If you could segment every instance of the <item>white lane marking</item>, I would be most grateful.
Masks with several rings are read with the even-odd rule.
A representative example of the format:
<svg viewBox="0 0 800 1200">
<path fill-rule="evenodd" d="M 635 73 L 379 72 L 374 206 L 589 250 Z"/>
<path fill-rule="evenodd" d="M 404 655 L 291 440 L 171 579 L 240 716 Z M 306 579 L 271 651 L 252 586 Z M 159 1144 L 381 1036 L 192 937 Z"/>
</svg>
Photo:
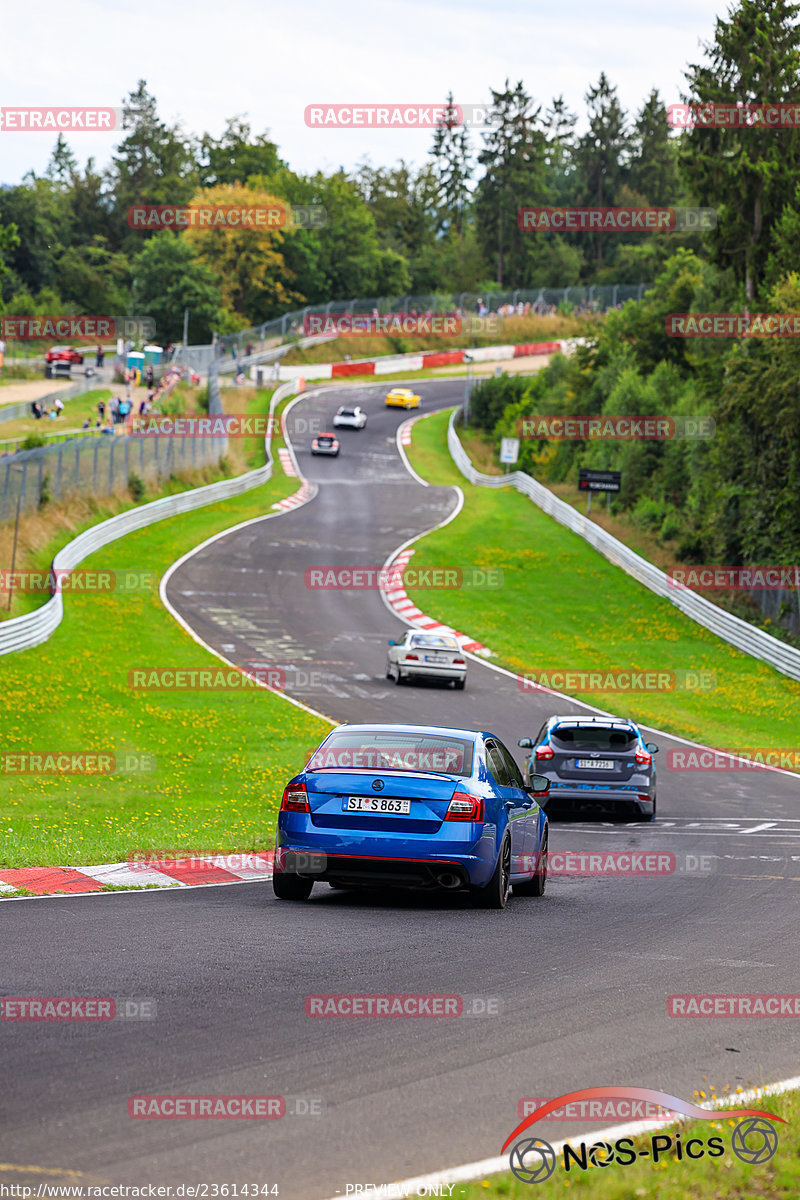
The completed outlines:
<svg viewBox="0 0 800 1200">
<path fill-rule="evenodd" d="M 740 831 L 744 834 L 752 834 L 757 833 L 763 830 L 774 828 L 777 822 L 766 822 L 759 825 Z"/>
<path fill-rule="evenodd" d="M 423 1194 L 422 1188 L 430 1192 L 432 1188 L 503 1172 L 510 1172 L 509 1155 L 507 1154 L 384 1184 L 382 1194 L 373 1189 L 371 1194 L 401 1197 Z M 800 1076 L 747 1091 L 721 1096 L 715 1100 L 703 1102 L 698 1106 L 712 1111 L 734 1105 L 749 1105 L 767 1096 L 780 1094 L 800 1088 Z M 622 1137 L 629 1137 L 667 1127 L 675 1122 L 671 1120 L 638 1121 L 579 1134 L 582 1141 L 589 1143 L 601 1140 L 614 1141 Z M 571 1138 L 552 1144 L 553 1149 L 558 1155 L 564 1146 L 575 1138 L 574 1133 Z M 327 1200 L 342 1200 L 340 1192 Z"/>
</svg>

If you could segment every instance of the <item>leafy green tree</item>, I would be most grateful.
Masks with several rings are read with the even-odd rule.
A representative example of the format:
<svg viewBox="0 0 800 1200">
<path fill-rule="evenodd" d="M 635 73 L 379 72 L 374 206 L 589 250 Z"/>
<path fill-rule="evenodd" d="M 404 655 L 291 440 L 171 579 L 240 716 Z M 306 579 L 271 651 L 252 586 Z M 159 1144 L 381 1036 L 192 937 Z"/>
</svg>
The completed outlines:
<svg viewBox="0 0 800 1200">
<path fill-rule="evenodd" d="M 434 133 L 433 144 L 430 152 L 434 161 L 434 172 L 437 188 L 437 202 L 439 214 L 439 231 L 454 229 L 462 239 L 466 214 L 470 198 L 470 182 L 475 171 L 467 128 L 458 124 L 458 115 L 451 90 L 447 97 L 443 121 Z"/>
<path fill-rule="evenodd" d="M 614 206 L 624 180 L 630 146 L 630 137 L 627 126 L 627 120 L 618 98 L 616 88 L 612 86 L 605 73 L 601 73 L 597 84 L 586 93 L 590 129 L 579 140 L 576 159 L 582 184 L 578 194 L 582 203 L 595 206 Z M 602 263 L 606 234 L 592 233 L 597 267 Z"/>
<path fill-rule="evenodd" d="M 500 287 L 521 287 L 525 280 L 531 235 L 518 229 L 518 211 L 522 206 L 540 203 L 545 187 L 545 136 L 539 125 L 540 109 L 532 109 L 533 102 L 520 80 L 513 89 L 507 79 L 503 92 L 492 91 L 490 129 L 483 134 L 484 146 L 477 159 L 486 171 L 478 183 L 475 196 L 479 235 L 486 258 L 496 264 L 495 279 Z"/>
<path fill-rule="evenodd" d="M 576 183 L 576 155 L 577 145 L 575 131 L 578 116 L 568 110 L 562 95 L 553 99 L 542 120 L 542 127 L 546 141 L 544 160 L 546 169 L 545 181 L 549 202 L 555 205 L 567 204 L 574 195 Z"/>
<path fill-rule="evenodd" d="M 148 92 L 145 81 L 141 80 L 123 104 L 124 121 L 132 130 L 122 142 L 113 158 L 108 177 L 113 191 L 115 220 L 119 243 L 116 247 L 135 253 L 152 231 L 130 229 L 127 224 L 127 211 L 135 205 L 186 205 L 198 186 L 197 149 L 177 125 L 168 127 L 158 116 L 155 98 Z"/>
<path fill-rule="evenodd" d="M 718 209 L 718 227 L 707 236 L 713 262 L 734 270 L 749 302 L 757 297 L 769 253 L 771 232 L 785 205 L 793 202 L 800 165 L 800 129 L 773 130 L 745 126 L 694 128 L 681 135 L 680 166 L 687 185 L 702 205 Z M 687 73 L 690 103 L 723 105 L 800 104 L 800 30 L 796 20 L 800 5 L 784 0 L 741 0 L 725 19 L 717 18 L 714 42 L 705 46 L 707 62 L 691 65 Z"/>
<path fill-rule="evenodd" d="M 275 143 L 270 140 L 267 132 L 253 137 L 249 122 L 243 116 L 235 116 L 226 121 L 225 131 L 219 139 L 215 139 L 209 134 L 204 134 L 199 143 L 199 183 L 201 188 L 209 188 L 221 184 L 245 183 L 251 176 L 270 175 L 285 165 L 280 158 Z"/>
<path fill-rule="evenodd" d="M 661 99 L 657 90 L 653 89 L 634 120 L 630 138 L 630 155 L 627 181 L 631 189 L 641 195 L 647 204 L 669 206 L 676 205 L 682 192 L 682 185 L 677 164 L 677 145 L 674 138 L 670 138 L 666 107 Z"/>
<path fill-rule="evenodd" d="M 222 293 L 219 282 L 210 268 L 198 260 L 189 241 L 182 237 L 176 237 L 170 230 L 160 230 L 150 237 L 132 262 L 134 310 L 137 315 L 152 317 L 156 321 L 157 335 L 164 343 L 182 341 L 185 308 L 189 309 L 188 342 L 205 344 L 210 341 L 212 332 L 223 325 Z"/>
</svg>

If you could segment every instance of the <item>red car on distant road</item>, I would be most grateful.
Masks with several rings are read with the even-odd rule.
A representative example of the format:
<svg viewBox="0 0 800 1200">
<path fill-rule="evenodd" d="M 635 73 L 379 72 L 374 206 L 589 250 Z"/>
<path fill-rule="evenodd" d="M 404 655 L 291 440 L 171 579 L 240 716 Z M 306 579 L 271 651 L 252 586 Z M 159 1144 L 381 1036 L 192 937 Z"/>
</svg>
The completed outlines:
<svg viewBox="0 0 800 1200">
<path fill-rule="evenodd" d="M 67 362 L 74 365 L 82 365 L 84 361 L 84 357 L 82 353 L 68 346 L 57 346 L 49 348 L 45 356 L 45 362 L 49 363 L 58 362 Z"/>
</svg>

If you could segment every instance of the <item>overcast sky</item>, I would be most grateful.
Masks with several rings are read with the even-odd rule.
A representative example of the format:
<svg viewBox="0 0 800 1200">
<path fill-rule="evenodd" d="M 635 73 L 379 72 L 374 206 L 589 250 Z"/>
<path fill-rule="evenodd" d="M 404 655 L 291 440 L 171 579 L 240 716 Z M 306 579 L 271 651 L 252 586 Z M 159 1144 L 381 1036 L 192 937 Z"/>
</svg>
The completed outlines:
<svg viewBox="0 0 800 1200">
<path fill-rule="evenodd" d="M 700 43 L 712 39 L 715 16 L 725 15 L 731 5 L 721 0 L 551 0 L 402 0 L 352 0 L 344 5 L 321 0 L 224 0 L 70 0 L 40 0 L 13 7 L 2 20 L 3 106 L 118 106 L 143 77 L 166 122 L 181 121 L 186 131 L 220 135 L 227 117 L 246 113 L 255 132 L 269 131 L 283 158 L 298 172 L 351 168 L 368 154 L 374 165 L 388 165 L 402 157 L 419 165 L 431 146 L 431 132 L 422 130 L 312 129 L 305 125 L 304 110 L 311 103 L 437 103 L 452 89 L 457 103 L 476 104 L 489 100 L 489 90 L 520 79 L 534 99 L 545 104 L 562 93 L 569 107 L 582 115 L 586 89 L 605 69 L 627 110 L 636 110 L 654 85 L 667 103 L 680 101 L 686 64 L 703 58 Z M 0 130 L 0 183 L 16 183 L 28 169 L 43 172 L 56 137 L 51 133 Z M 121 133 L 70 133 L 69 142 L 82 165 L 90 155 L 106 166 Z"/>
</svg>

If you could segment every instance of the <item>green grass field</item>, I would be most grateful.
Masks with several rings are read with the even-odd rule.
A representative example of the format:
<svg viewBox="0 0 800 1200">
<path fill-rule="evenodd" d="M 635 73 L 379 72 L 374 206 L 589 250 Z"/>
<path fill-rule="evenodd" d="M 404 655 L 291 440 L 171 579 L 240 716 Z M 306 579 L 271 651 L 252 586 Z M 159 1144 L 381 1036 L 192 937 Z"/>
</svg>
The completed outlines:
<svg viewBox="0 0 800 1200">
<path fill-rule="evenodd" d="M 542 1200 L 574 1195 L 592 1200 L 685 1200 L 686 1196 L 704 1200 L 795 1200 L 800 1193 L 800 1097 L 796 1091 L 779 1095 L 764 1095 L 746 1106 L 782 1116 L 787 1123 L 773 1125 L 779 1142 L 770 1161 L 752 1164 L 743 1161 L 732 1152 L 731 1135 L 737 1120 L 691 1121 L 658 1132 L 658 1136 L 672 1135 L 673 1143 L 655 1164 L 652 1159 L 651 1134 L 640 1134 L 635 1140 L 635 1151 L 648 1150 L 649 1159 L 638 1158 L 634 1164 L 611 1162 L 606 1166 L 588 1167 L 585 1171 L 570 1158 L 570 1170 L 566 1172 L 562 1153 L 556 1156 L 556 1168 L 548 1179 L 531 1185 L 516 1178 L 510 1171 L 453 1187 L 452 1200 L 528 1200 L 533 1195 Z M 693 1161 L 684 1151 L 690 1139 L 699 1139 L 705 1151 L 711 1137 L 720 1137 L 724 1152 L 714 1157 L 704 1156 Z M 547 1122 L 539 1122 L 525 1136 L 551 1140 Z M 581 1134 L 569 1136 L 569 1144 L 580 1157 Z M 753 1134 L 745 1144 L 751 1149 L 759 1148 Z M 677 1132 L 679 1129 L 682 1157 L 677 1158 Z M 699 1155 L 700 1147 L 693 1145 L 692 1152 Z"/>
<path fill-rule="evenodd" d="M 86 418 L 91 418 L 93 426 L 97 416 L 96 407 L 99 399 L 108 400 L 113 393 L 109 388 L 97 388 L 76 397 L 69 398 L 64 401 L 64 410 L 60 417 L 52 420 L 48 418 L 38 419 L 31 416 L 0 423 L 0 453 L 13 452 L 16 447 L 12 443 L 17 439 L 33 434 L 46 436 L 52 434 L 79 433 Z M 43 393 L 46 389 L 46 383 L 43 383 Z"/>
<path fill-rule="evenodd" d="M 164 848 L 199 852 L 245 851 L 271 847 L 282 788 L 330 726 L 263 688 L 205 691 L 134 691 L 128 684 L 128 672 L 139 668 L 198 670 L 225 667 L 178 626 L 153 591 L 125 594 L 65 595 L 65 620 L 46 644 L 0 659 L 4 737 L 1 755 L 55 752 L 112 754 L 120 763 L 126 754 L 154 759 L 155 770 L 129 773 L 59 775 L 0 773 L 0 866 L 96 864 L 123 860 L 136 850 Z M 145 569 L 160 577 L 175 559 L 218 531 L 271 512 L 270 504 L 296 490 L 297 481 L 284 476 L 275 452 L 282 440 L 274 439 L 275 473 L 267 485 L 212 507 L 170 519 L 119 540 L 85 561 L 81 568 Z"/>
<path fill-rule="evenodd" d="M 453 465 L 446 446 L 447 413 L 436 413 L 415 423 L 409 459 L 420 475 L 434 484 L 456 484 L 464 490 L 465 508 L 451 524 L 416 543 L 413 568 L 460 567 L 501 568 L 503 585 L 495 589 L 412 590 L 408 593 L 424 612 L 477 639 L 497 654 L 496 662 L 516 672 L 614 670 L 711 672 L 712 689 L 608 692 L 576 691 L 569 693 L 599 707 L 719 748 L 800 747 L 800 684 L 730 647 L 612 565 L 582 539 L 541 512 L 531 501 L 511 488 L 496 491 L 470 485 Z"/>
</svg>

